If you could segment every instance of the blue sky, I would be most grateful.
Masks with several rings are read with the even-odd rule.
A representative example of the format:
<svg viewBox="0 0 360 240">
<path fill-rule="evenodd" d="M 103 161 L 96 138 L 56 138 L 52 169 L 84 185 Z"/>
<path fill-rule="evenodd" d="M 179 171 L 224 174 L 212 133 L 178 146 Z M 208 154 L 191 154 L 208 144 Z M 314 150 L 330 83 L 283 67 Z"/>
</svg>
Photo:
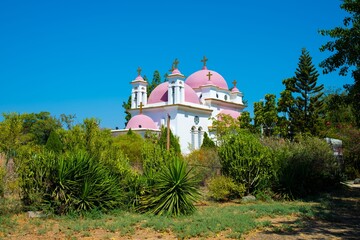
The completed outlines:
<svg viewBox="0 0 360 240">
<path fill-rule="evenodd" d="M 138 65 L 143 69 L 142 73 L 151 80 L 154 71 L 159 70 L 162 76 L 169 70 L 174 59 L 178 58 L 180 62 L 179 67 L 182 73 L 188 76 L 202 67 L 201 59 L 205 54 L 208 59 L 208 68 L 218 72 L 227 80 L 229 87 L 235 78 L 238 82 L 237 86 L 250 106 L 246 109 L 252 113 L 253 103 L 260 100 L 268 93 L 279 94 L 283 89 L 282 80 L 294 75 L 302 47 L 308 49 L 319 72 L 323 70 L 317 65 L 329 55 L 319 51 L 319 47 L 329 39 L 318 34 L 318 29 L 330 29 L 341 24 L 346 13 L 340 9 L 341 0 L 269 0 L 247 1 L 225 0 L 141 1 L 120 0 L 116 1 L 31 1 L 1 0 L 0 8 L 0 112 L 33 112 L 48 111 L 58 117 L 61 113 L 76 114 L 78 123 L 84 118 L 93 117 L 100 119 L 102 127 L 115 128 L 124 126 L 124 116 L 122 102 L 126 101 L 131 91 L 130 81 L 136 78 Z M 328 75 L 320 75 L 319 82 L 324 84 L 326 89 L 337 89 L 348 83 L 354 83 L 350 77 L 341 77 L 335 73 Z"/>
</svg>

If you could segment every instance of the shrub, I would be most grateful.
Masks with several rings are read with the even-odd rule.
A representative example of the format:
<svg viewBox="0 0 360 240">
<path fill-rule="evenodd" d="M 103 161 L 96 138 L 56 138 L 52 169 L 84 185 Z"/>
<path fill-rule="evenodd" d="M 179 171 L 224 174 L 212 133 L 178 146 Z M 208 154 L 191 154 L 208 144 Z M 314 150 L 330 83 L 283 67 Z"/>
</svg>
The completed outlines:
<svg viewBox="0 0 360 240">
<path fill-rule="evenodd" d="M 242 129 L 238 134 L 228 134 L 222 138 L 222 143 L 219 149 L 219 153 L 223 174 L 232 178 L 236 182 L 245 186 L 247 194 L 259 189 L 264 188 L 270 185 L 270 181 L 274 175 L 274 165 L 270 149 L 262 144 L 258 138 L 254 135 Z"/>
<path fill-rule="evenodd" d="M 202 150 L 204 148 L 215 148 L 216 146 L 214 142 L 210 139 L 206 131 L 204 134 L 203 142 L 201 146 Z"/>
<path fill-rule="evenodd" d="M 203 148 L 199 149 L 192 152 L 185 158 L 188 163 L 192 168 L 193 166 L 193 173 L 197 176 L 199 180 L 202 185 L 205 185 L 205 183 L 209 178 L 214 176 L 218 174 L 220 174 L 221 165 L 220 163 L 220 159 L 216 148 Z"/>
<path fill-rule="evenodd" d="M 187 164 L 182 160 L 176 157 L 173 162 L 169 164 L 160 171 L 154 180 L 154 184 L 148 188 L 146 193 L 140 200 L 141 206 L 137 209 L 141 211 L 146 211 L 154 214 L 163 215 L 163 214 L 168 215 L 177 216 L 185 214 L 189 214 L 195 211 L 194 202 L 198 199 L 199 195 L 198 188 L 197 190 L 198 183 L 196 179 L 187 168 Z"/>
<path fill-rule="evenodd" d="M 287 195 L 291 198 L 302 197 L 324 190 L 340 182 L 341 177 L 339 165 L 329 145 L 324 140 L 314 137 L 297 137 L 297 142 L 284 142 L 273 149 L 278 161 L 278 168 L 277 185 L 275 185 L 275 191 L 283 193 Z"/>
<path fill-rule="evenodd" d="M 25 206 L 35 209 L 44 209 L 49 207 L 56 213 L 62 214 L 70 212 L 80 212 L 93 209 L 108 210 L 120 206 L 123 195 L 117 176 L 111 174 L 110 170 L 97 160 L 91 157 L 87 153 L 80 151 L 59 156 L 52 152 L 42 151 L 44 152 L 31 153 L 26 156 L 22 160 L 19 172 L 21 179 L 22 199 Z"/>
<path fill-rule="evenodd" d="M 216 176 L 212 178 L 208 181 L 209 196 L 212 198 L 217 201 L 224 201 L 235 198 L 240 197 L 242 197 L 245 191 L 245 186 L 242 184 L 236 184 L 230 177 L 222 176 Z"/>
</svg>

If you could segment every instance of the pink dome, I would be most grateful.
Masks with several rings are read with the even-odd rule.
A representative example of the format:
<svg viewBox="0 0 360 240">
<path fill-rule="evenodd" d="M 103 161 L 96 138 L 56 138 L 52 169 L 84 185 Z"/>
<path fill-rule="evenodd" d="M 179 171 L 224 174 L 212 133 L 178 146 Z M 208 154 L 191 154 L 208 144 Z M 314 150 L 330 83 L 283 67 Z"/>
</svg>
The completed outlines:
<svg viewBox="0 0 360 240">
<path fill-rule="evenodd" d="M 156 125 L 153 120 L 149 117 L 145 115 L 141 114 L 140 114 L 131 118 L 126 127 L 126 129 L 137 129 L 141 128 L 148 129 L 158 129 L 156 126 Z"/>
<path fill-rule="evenodd" d="M 164 82 L 156 87 L 151 93 L 148 99 L 148 104 L 152 104 L 162 102 L 167 102 L 168 100 L 168 82 Z M 188 85 L 186 83 L 184 84 L 185 88 L 185 102 L 195 103 L 196 104 L 200 104 L 200 102 L 197 95 L 193 89 Z"/>
<path fill-rule="evenodd" d="M 201 86 L 207 85 L 211 84 L 223 89 L 228 89 L 228 86 L 224 78 L 218 73 L 214 71 L 210 70 L 208 70 L 205 66 L 203 69 L 196 72 L 190 75 L 185 82 L 191 87 L 194 88 L 198 88 Z M 208 75 L 210 71 L 211 76 L 210 77 L 210 81 Z"/>
<path fill-rule="evenodd" d="M 240 115 L 239 111 L 238 113 L 237 111 L 224 109 L 225 110 L 219 111 L 221 112 L 217 115 L 222 114 L 228 115 L 235 119 L 237 119 Z"/>
<path fill-rule="evenodd" d="M 234 92 L 240 92 L 235 85 L 231 91 L 232 92 L 236 93 Z"/>
</svg>

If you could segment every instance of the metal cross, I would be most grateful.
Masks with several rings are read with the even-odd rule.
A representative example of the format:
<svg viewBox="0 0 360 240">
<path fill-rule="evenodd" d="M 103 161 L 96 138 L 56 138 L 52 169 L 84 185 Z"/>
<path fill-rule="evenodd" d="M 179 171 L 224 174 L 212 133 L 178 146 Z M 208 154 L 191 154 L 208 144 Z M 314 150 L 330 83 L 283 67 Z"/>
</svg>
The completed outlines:
<svg viewBox="0 0 360 240">
<path fill-rule="evenodd" d="M 173 63 L 174 70 L 175 69 L 179 68 L 178 67 L 179 62 L 177 58 L 176 58 Z"/>
<path fill-rule="evenodd" d="M 205 76 L 209 76 L 208 77 L 209 82 L 211 80 L 211 76 L 214 75 L 210 73 L 212 72 L 207 72 L 209 73 Z"/>
<path fill-rule="evenodd" d="M 203 62 L 205 68 L 206 64 L 206 63 L 208 60 L 205 55 L 201 61 L 202 62 Z"/>
<path fill-rule="evenodd" d="M 139 106 L 140 108 L 140 114 L 142 114 L 143 106 L 144 106 L 142 102 L 141 101 Z"/>
<path fill-rule="evenodd" d="M 237 81 L 235 80 L 231 83 L 233 83 L 234 87 L 236 87 Z"/>
<path fill-rule="evenodd" d="M 142 69 L 139 67 L 138 66 L 137 72 L 139 76 L 140 76 Z"/>
</svg>

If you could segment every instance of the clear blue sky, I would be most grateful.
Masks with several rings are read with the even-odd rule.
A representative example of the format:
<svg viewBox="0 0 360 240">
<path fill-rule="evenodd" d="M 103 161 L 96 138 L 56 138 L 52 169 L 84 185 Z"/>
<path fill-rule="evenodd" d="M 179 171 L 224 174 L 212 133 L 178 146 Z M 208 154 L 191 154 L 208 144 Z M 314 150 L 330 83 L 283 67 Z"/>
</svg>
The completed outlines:
<svg viewBox="0 0 360 240">
<path fill-rule="evenodd" d="M 319 47 L 329 39 L 318 35 L 318 29 L 328 29 L 340 25 L 346 13 L 340 9 L 341 0 L 270 0 L 247 1 L 228 0 L 218 1 L 214 0 L 152 1 L 139 0 L 107 1 L 31 1 L 1 0 L 0 8 L 0 112 L 33 112 L 48 111 L 58 117 L 61 113 L 76 114 L 78 123 L 88 116 L 100 119 L 102 127 L 115 128 L 124 126 L 124 115 L 121 102 L 126 101 L 131 91 L 130 82 L 137 76 L 136 70 L 139 65 L 150 81 L 155 70 L 159 70 L 162 76 L 169 70 L 174 59 L 179 58 L 179 69 L 187 76 L 202 68 L 200 61 L 205 54 L 208 59 L 208 68 L 218 72 L 227 80 L 229 87 L 235 78 L 238 82 L 237 86 L 250 106 L 246 109 L 252 113 L 253 103 L 263 98 L 266 93 L 279 94 L 283 89 L 282 80 L 294 75 L 302 47 L 308 49 L 319 72 L 323 72 L 317 65 L 328 55 L 319 51 Z M 325 84 L 325 89 L 336 89 L 354 81 L 349 77 L 340 77 L 335 73 L 326 76 L 320 75 L 319 82 Z"/>
</svg>

